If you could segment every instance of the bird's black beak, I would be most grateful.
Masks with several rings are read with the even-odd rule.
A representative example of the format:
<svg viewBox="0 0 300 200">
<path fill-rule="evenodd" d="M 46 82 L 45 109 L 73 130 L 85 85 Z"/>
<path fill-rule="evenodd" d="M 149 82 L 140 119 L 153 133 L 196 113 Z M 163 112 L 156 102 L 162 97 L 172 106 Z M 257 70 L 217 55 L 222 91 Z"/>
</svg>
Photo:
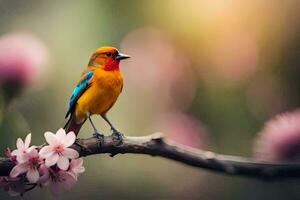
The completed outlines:
<svg viewBox="0 0 300 200">
<path fill-rule="evenodd" d="M 130 56 L 122 53 L 119 53 L 115 56 L 115 60 L 122 60 L 130 58 Z"/>
</svg>

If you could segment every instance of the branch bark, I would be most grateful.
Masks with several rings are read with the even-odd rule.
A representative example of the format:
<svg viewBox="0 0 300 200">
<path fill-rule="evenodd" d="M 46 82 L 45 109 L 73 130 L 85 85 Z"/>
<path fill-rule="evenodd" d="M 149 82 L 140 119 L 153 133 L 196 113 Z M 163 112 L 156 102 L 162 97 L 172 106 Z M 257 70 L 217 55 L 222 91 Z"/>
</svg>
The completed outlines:
<svg viewBox="0 0 300 200">
<path fill-rule="evenodd" d="M 139 154 L 147 154 L 153 156 L 159 156 L 180 162 L 188 165 L 205 169 L 212 171 L 230 175 L 243 176 L 264 179 L 275 179 L 300 178 L 300 163 L 274 163 L 258 162 L 251 159 L 235 156 L 217 154 L 209 151 L 205 151 L 188 147 L 174 143 L 174 142 L 165 140 L 161 134 L 156 133 L 151 135 L 140 137 L 124 137 L 122 144 L 116 144 L 116 142 L 112 136 L 105 136 L 101 145 L 100 140 L 96 138 L 80 139 L 71 147 L 78 151 L 81 157 L 97 154 L 110 154 L 112 157 L 118 154 L 124 154 L 128 153 Z M 4 158 L 0 158 L 0 176 L 7 176 L 10 172 L 14 165 L 15 164 L 8 159 Z"/>
</svg>

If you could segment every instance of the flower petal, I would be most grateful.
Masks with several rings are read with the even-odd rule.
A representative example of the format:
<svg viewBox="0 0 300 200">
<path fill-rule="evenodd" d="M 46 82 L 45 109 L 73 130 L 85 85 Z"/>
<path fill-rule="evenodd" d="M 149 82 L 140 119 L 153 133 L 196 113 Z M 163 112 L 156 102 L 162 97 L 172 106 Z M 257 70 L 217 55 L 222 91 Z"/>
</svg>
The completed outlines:
<svg viewBox="0 0 300 200">
<path fill-rule="evenodd" d="M 26 148 L 28 148 L 31 142 L 31 133 L 27 135 L 25 139 L 24 146 Z"/>
<path fill-rule="evenodd" d="M 63 171 L 59 171 L 57 175 L 58 177 L 59 178 L 55 181 L 51 181 L 50 187 L 51 193 L 57 196 L 65 191 L 70 189 L 76 182 L 77 181 L 75 176 L 74 176 L 70 173 Z"/>
<path fill-rule="evenodd" d="M 57 138 L 56 138 L 55 134 L 54 134 L 51 132 L 46 132 L 45 131 L 44 136 L 48 144 L 53 145 L 57 144 L 58 142 Z"/>
<path fill-rule="evenodd" d="M 29 167 L 28 168 L 28 163 L 21 163 L 23 164 L 19 164 L 14 167 L 11 171 L 10 173 L 10 177 L 13 177 L 14 178 L 20 175 L 21 174 L 22 174 L 27 171 Z"/>
<path fill-rule="evenodd" d="M 48 167 L 55 165 L 57 162 L 59 157 L 57 153 L 52 154 L 51 156 L 47 157 L 45 161 L 45 165 Z"/>
<path fill-rule="evenodd" d="M 59 173 L 63 175 L 61 175 L 61 179 L 63 180 L 62 184 L 63 182 L 63 187 L 67 190 L 71 189 L 71 188 L 76 182 L 77 181 L 75 176 L 72 174 L 68 172 L 63 172 Z"/>
<path fill-rule="evenodd" d="M 84 172 L 85 170 L 86 169 L 82 166 L 83 162 L 83 159 L 81 158 L 77 158 L 79 159 L 72 159 L 70 165 L 69 172 L 73 174 L 74 176 L 75 174 L 76 179 L 79 175 L 79 174 Z"/>
<path fill-rule="evenodd" d="M 44 147 L 40 150 L 39 155 L 43 158 L 47 158 L 54 154 L 55 152 L 51 146 L 49 145 Z"/>
<path fill-rule="evenodd" d="M 47 183 L 48 183 L 50 179 L 49 180 L 50 176 L 49 170 L 43 163 L 39 168 L 40 177 L 38 181 L 38 184 L 47 185 Z"/>
<path fill-rule="evenodd" d="M 69 165 L 69 159 L 68 158 L 64 156 L 60 156 L 57 162 L 57 166 L 62 170 L 64 170 L 64 171 L 68 169 Z"/>
<path fill-rule="evenodd" d="M 21 153 L 23 154 L 18 154 L 17 156 L 17 160 L 20 164 L 23 163 L 27 162 L 30 157 L 26 154 L 28 153 Z"/>
<path fill-rule="evenodd" d="M 78 168 L 77 169 L 76 171 L 77 173 L 78 174 L 85 172 L 85 168 L 86 167 L 82 166 Z"/>
<path fill-rule="evenodd" d="M 79 153 L 75 150 L 70 148 L 65 148 L 63 152 L 62 151 L 62 155 L 67 157 L 68 158 L 72 159 L 77 158 L 79 157 Z"/>
<path fill-rule="evenodd" d="M 79 176 L 79 174 L 85 172 L 85 167 L 81 166 L 78 167 L 74 168 L 73 167 L 72 171 L 69 172 L 73 173 L 75 176 Z"/>
<path fill-rule="evenodd" d="M 63 193 L 65 189 L 62 187 L 62 183 L 58 182 L 50 182 L 50 185 L 49 185 L 51 193 L 55 196 L 57 196 Z"/>
<path fill-rule="evenodd" d="M 33 148 L 31 149 L 29 150 L 31 151 L 28 151 L 27 155 L 32 158 L 34 157 L 38 157 L 39 155 L 38 151 L 36 150 L 38 149 Z"/>
<path fill-rule="evenodd" d="M 37 147 L 33 145 L 34 146 L 29 147 L 27 150 L 28 152 L 32 150 L 33 149 L 37 148 Z"/>
<path fill-rule="evenodd" d="M 59 142 L 60 141 L 62 144 L 64 140 L 65 142 L 66 138 L 66 133 L 64 129 L 60 128 L 56 133 L 56 136 Z"/>
<path fill-rule="evenodd" d="M 62 141 L 66 148 L 67 147 L 68 147 L 72 145 L 72 143 L 73 145 L 76 139 L 76 136 L 74 132 L 72 131 L 68 133 L 63 141 Z"/>
<path fill-rule="evenodd" d="M 16 143 L 17 149 L 22 150 L 24 148 L 24 144 L 22 139 L 20 138 L 18 138 Z"/>
<path fill-rule="evenodd" d="M 82 166 L 83 162 L 83 159 L 81 158 L 77 158 L 79 159 L 72 159 L 71 163 L 72 167 L 75 167 Z"/>
<path fill-rule="evenodd" d="M 39 179 L 40 175 L 39 177 L 39 173 L 37 169 L 30 169 L 28 170 L 26 175 L 29 182 L 32 183 L 36 183 Z"/>
</svg>

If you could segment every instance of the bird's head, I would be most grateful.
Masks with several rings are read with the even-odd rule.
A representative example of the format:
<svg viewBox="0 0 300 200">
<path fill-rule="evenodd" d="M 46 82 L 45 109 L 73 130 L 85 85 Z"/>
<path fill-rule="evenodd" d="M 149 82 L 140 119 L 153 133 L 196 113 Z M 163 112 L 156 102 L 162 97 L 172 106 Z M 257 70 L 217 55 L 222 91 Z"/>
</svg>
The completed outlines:
<svg viewBox="0 0 300 200">
<path fill-rule="evenodd" d="M 105 47 L 101 47 L 95 51 L 95 52 L 91 57 L 89 62 L 89 66 L 93 66 L 103 68 L 103 69 L 108 71 L 117 70 L 119 69 L 119 66 L 120 60 L 126 59 L 131 57 L 127 55 L 120 53 L 116 48 L 108 46 L 103 46 Z"/>
</svg>

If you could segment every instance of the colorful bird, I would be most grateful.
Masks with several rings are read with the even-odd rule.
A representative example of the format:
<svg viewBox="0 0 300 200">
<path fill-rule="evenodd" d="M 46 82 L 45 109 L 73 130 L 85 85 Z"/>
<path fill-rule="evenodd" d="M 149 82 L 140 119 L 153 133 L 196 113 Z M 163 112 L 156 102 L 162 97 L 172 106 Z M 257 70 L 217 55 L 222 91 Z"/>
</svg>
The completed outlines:
<svg viewBox="0 0 300 200">
<path fill-rule="evenodd" d="M 77 136 L 81 127 L 88 118 L 94 130 L 94 136 L 103 138 L 103 134 L 97 130 L 91 118 L 91 115 L 98 114 L 108 123 L 113 133 L 113 136 L 121 140 L 122 136 L 121 134 L 106 117 L 106 113 L 109 111 L 116 101 L 123 88 L 123 77 L 119 68 L 120 60 L 130 58 L 130 56 L 120 53 L 116 48 L 107 46 L 97 49 L 96 51 L 91 57 L 87 67 L 84 71 L 77 85 L 74 90 L 69 102 L 69 108 L 66 115 L 69 118 L 64 128 L 65 128 L 66 132 L 73 131 Z"/>
</svg>

